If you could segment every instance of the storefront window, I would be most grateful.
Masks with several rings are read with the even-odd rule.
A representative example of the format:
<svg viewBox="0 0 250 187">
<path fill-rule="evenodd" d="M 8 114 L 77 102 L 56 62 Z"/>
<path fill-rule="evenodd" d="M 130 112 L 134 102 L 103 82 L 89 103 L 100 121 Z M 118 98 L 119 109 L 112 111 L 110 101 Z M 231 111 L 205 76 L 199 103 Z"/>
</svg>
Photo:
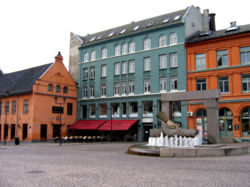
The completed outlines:
<svg viewBox="0 0 250 187">
<path fill-rule="evenodd" d="M 129 117 L 138 117 L 138 106 L 137 102 L 133 102 L 129 103 Z"/>
<path fill-rule="evenodd" d="M 95 104 L 91 104 L 90 107 L 90 118 L 95 118 L 95 113 L 96 109 Z"/>
<path fill-rule="evenodd" d="M 153 117 L 153 102 L 151 101 L 145 101 L 143 102 L 144 110 L 143 117 Z"/>
<path fill-rule="evenodd" d="M 242 136 L 250 136 L 250 112 L 249 114 L 250 110 L 250 107 L 247 107 L 242 111 L 241 116 L 242 132 Z"/>
<path fill-rule="evenodd" d="M 115 118 L 119 118 L 120 112 L 120 110 L 119 103 L 114 103 L 110 106 L 112 106 L 112 117 Z"/>
<path fill-rule="evenodd" d="M 107 118 L 107 104 L 100 104 L 100 113 L 99 117 L 102 118 Z"/>
</svg>

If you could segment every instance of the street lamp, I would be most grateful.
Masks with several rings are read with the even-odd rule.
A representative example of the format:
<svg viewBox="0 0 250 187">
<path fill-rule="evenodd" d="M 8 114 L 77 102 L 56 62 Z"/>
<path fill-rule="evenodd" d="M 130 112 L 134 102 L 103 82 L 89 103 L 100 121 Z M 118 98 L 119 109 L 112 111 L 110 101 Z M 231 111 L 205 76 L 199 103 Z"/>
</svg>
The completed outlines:
<svg viewBox="0 0 250 187">
<path fill-rule="evenodd" d="M 60 105 L 59 120 L 59 142 L 61 147 L 62 143 L 61 130 L 62 123 L 61 125 L 61 115 L 63 110 L 62 109 L 61 105 L 64 104 L 65 104 L 66 99 L 67 98 L 63 97 L 63 102 L 58 102 L 58 98 L 59 97 L 55 96 L 55 103 Z"/>
</svg>

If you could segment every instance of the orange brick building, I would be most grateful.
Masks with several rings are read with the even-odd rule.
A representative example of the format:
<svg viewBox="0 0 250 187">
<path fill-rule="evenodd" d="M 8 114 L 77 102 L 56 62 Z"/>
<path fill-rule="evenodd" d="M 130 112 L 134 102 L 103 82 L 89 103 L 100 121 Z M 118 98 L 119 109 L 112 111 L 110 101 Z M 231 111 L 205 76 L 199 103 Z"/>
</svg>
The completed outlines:
<svg viewBox="0 0 250 187">
<path fill-rule="evenodd" d="M 60 126 L 62 136 L 65 136 L 67 132 L 67 126 L 70 125 L 76 121 L 76 114 L 77 90 L 76 85 L 69 73 L 62 62 L 63 58 L 59 52 L 55 58 L 55 62 L 32 68 L 16 72 L 0 75 L 0 141 L 9 141 L 18 138 L 19 140 L 36 141 L 45 141 L 60 136 Z"/>
<path fill-rule="evenodd" d="M 221 139 L 236 140 L 242 141 L 245 140 L 250 139 L 250 25 L 238 26 L 234 23 L 232 23 L 230 28 L 223 30 L 205 33 L 200 33 L 194 37 L 189 39 L 186 44 L 187 66 L 187 87 L 188 91 L 215 89 L 219 89 L 221 92 L 221 99 L 219 99 L 219 113 L 220 135 Z M 202 101 L 198 102 L 188 102 L 188 111 L 190 115 L 188 119 L 189 128 L 194 128 L 198 121 L 206 118 L 206 110 Z"/>
</svg>

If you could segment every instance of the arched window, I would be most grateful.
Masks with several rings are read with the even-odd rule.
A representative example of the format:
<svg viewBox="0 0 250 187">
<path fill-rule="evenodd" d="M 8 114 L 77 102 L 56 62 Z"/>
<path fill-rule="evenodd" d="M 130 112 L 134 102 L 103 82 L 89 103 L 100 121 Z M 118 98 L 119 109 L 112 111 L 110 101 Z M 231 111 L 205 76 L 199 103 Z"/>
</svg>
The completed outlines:
<svg viewBox="0 0 250 187">
<path fill-rule="evenodd" d="M 147 50 L 151 49 L 151 40 L 148 38 L 144 40 L 144 50 Z"/>
<path fill-rule="evenodd" d="M 96 59 L 96 53 L 97 52 L 93 51 L 91 53 L 91 61 L 97 60 Z"/>
<path fill-rule="evenodd" d="M 102 51 L 102 58 L 107 58 L 107 48 L 103 48 Z"/>
<path fill-rule="evenodd" d="M 84 62 L 88 62 L 89 60 L 89 53 L 87 51 L 84 55 Z"/>
<path fill-rule="evenodd" d="M 250 107 L 246 107 L 241 113 L 241 117 L 242 131 L 242 136 L 250 136 Z"/>
<path fill-rule="evenodd" d="M 129 45 L 129 53 L 134 53 L 135 51 L 135 42 L 130 42 Z"/>
<path fill-rule="evenodd" d="M 120 45 L 116 45 L 115 48 L 115 56 L 119 56 L 121 53 L 121 46 Z"/>
<path fill-rule="evenodd" d="M 60 85 L 57 85 L 56 88 L 56 92 L 61 92 L 61 88 Z"/>
<path fill-rule="evenodd" d="M 176 45 L 177 43 L 177 33 L 171 33 L 169 37 L 169 41 L 170 45 Z"/>
<path fill-rule="evenodd" d="M 50 84 L 48 86 L 48 91 L 52 91 L 51 92 L 53 91 L 53 86 L 54 85 Z"/>
<path fill-rule="evenodd" d="M 166 46 L 166 35 L 161 35 L 159 39 L 159 47 L 163 47 Z"/>
<path fill-rule="evenodd" d="M 128 51 L 128 47 L 127 43 L 124 43 L 122 46 L 122 52 L 123 56 L 125 53 L 126 55 Z"/>
<path fill-rule="evenodd" d="M 68 93 L 68 87 L 65 86 L 63 89 L 63 93 Z"/>
</svg>

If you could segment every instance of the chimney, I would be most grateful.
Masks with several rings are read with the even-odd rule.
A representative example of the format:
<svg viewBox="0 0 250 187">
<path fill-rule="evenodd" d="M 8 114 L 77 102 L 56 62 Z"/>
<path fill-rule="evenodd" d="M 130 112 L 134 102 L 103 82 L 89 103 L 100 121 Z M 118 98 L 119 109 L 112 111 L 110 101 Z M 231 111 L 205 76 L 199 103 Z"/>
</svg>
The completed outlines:
<svg viewBox="0 0 250 187">
<path fill-rule="evenodd" d="M 55 58 L 55 62 L 61 62 L 62 64 L 63 58 L 61 55 L 61 52 L 59 51 L 57 56 Z"/>
<path fill-rule="evenodd" d="M 209 16 L 209 27 L 210 31 L 216 31 L 215 17 L 216 14 L 214 13 L 210 13 Z"/>
</svg>

